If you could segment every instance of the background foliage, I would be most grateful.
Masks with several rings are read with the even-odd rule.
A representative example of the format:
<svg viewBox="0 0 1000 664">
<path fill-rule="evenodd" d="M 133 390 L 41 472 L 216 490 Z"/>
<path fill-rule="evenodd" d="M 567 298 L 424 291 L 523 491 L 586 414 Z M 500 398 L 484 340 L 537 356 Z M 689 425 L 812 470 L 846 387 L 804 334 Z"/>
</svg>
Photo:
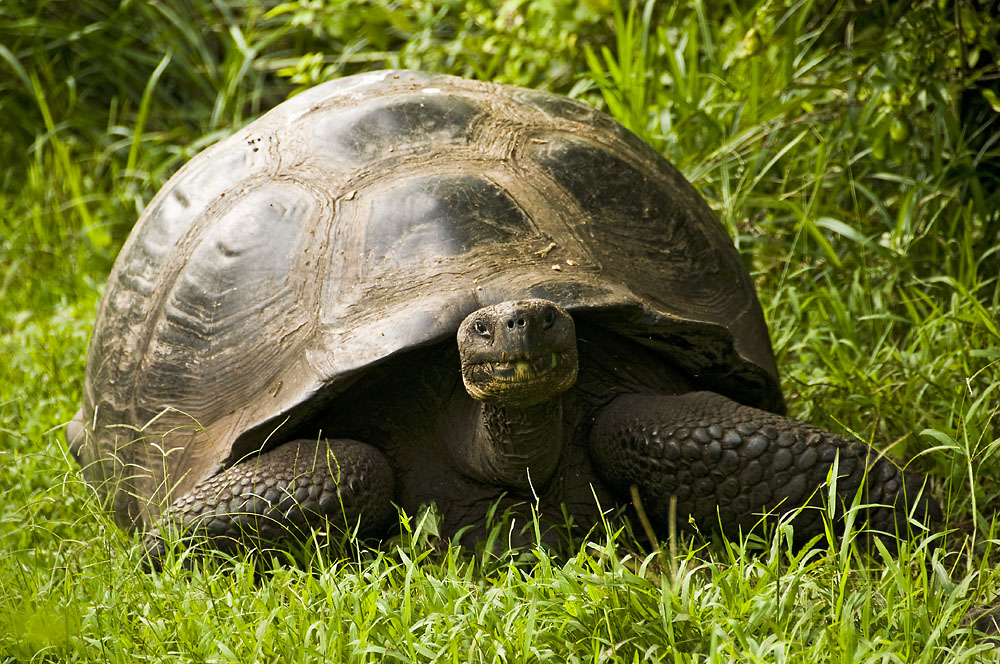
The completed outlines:
<svg viewBox="0 0 1000 664">
<path fill-rule="evenodd" d="M 602 0 L 302 0 L 285 3 L 216 1 L 6 0 L 0 6 L 0 355 L 0 632 L 0 656 L 13 660 L 326 658 L 488 660 L 637 658 L 937 661 L 980 657 L 986 648 L 961 625 L 971 605 L 989 603 L 998 590 L 993 545 L 1000 477 L 996 423 L 1000 352 L 1000 76 L 996 1 L 729 0 L 646 3 Z M 679 165 L 727 224 L 754 275 L 771 327 L 792 415 L 869 440 L 929 472 L 950 517 L 944 551 L 917 545 L 893 563 L 873 563 L 843 543 L 830 552 L 788 553 L 776 538 L 763 556 L 747 558 L 729 544 L 681 551 L 661 570 L 658 558 L 633 559 L 609 543 L 565 557 L 490 560 L 438 552 L 408 534 L 395 552 L 366 555 L 364 562 L 330 564 L 314 575 L 286 569 L 257 586 L 246 564 L 234 563 L 232 574 L 175 568 L 158 577 L 137 574 L 136 541 L 117 532 L 95 508 L 61 442 L 61 426 L 77 408 L 88 336 L 100 290 L 121 242 L 154 192 L 187 158 L 297 91 L 329 78 L 382 67 L 420 68 L 558 91 L 603 107 Z M 260 627 L 279 623 L 298 638 L 285 641 Z"/>
</svg>

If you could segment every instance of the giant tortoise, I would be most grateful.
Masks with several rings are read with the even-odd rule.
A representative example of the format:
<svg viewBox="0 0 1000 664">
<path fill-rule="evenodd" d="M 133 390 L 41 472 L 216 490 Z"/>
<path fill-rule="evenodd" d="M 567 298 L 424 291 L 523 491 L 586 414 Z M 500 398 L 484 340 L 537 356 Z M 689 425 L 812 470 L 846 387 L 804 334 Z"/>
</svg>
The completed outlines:
<svg viewBox="0 0 1000 664">
<path fill-rule="evenodd" d="M 90 344 L 82 409 L 67 430 L 73 452 L 122 527 L 157 534 L 170 526 L 228 551 L 296 540 L 330 526 L 373 537 L 391 532 L 400 508 L 411 514 L 427 503 L 437 504 L 445 536 L 482 524 L 491 507 L 538 516 L 544 529 L 567 522 L 591 528 L 606 510 L 631 504 L 633 486 L 655 529 L 666 524 L 674 503 L 679 524 L 735 535 L 790 514 L 796 539 L 808 539 L 824 527 L 820 510 L 798 508 L 825 504 L 834 478 L 839 506 L 860 499 L 870 527 L 894 534 L 939 510 L 916 475 L 862 444 L 787 418 L 769 337 L 753 284 L 723 226 L 675 167 L 623 127 L 585 104 L 543 92 L 409 71 L 385 71 L 338 79 L 301 93 L 189 161 L 152 200 L 123 248 L 105 290 Z"/>
</svg>

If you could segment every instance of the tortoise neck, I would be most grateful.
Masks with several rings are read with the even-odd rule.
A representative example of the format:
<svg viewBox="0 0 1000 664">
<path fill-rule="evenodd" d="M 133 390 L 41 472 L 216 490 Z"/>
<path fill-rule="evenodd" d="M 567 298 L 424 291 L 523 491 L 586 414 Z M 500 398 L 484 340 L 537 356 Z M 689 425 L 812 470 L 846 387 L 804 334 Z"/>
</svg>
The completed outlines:
<svg viewBox="0 0 1000 664">
<path fill-rule="evenodd" d="M 552 476 L 561 456 L 563 445 L 562 399 L 557 396 L 540 404 L 523 408 L 512 408 L 486 403 L 479 403 L 478 420 L 473 432 L 471 443 L 463 447 L 462 464 L 467 473 L 474 478 L 487 484 L 502 486 L 528 495 L 539 492 Z"/>
</svg>

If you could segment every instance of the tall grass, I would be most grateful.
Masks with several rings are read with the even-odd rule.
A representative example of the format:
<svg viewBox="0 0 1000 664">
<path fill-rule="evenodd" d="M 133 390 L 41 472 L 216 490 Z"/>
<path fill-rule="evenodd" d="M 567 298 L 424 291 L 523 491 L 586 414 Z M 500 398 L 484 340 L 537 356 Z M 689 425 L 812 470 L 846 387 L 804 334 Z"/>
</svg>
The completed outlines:
<svg viewBox="0 0 1000 664">
<path fill-rule="evenodd" d="M 989 644 L 969 631 L 968 618 L 997 595 L 998 409 L 1000 382 L 1000 217 L 996 24 L 982 2 L 855 3 L 848 0 L 639 2 L 546 0 L 437 0 L 268 3 L 59 1 L 0 3 L 0 358 L 0 660 L 5 661 L 267 660 L 312 661 L 979 661 L 994 657 Z M 644 554 L 628 533 L 602 532 L 576 549 L 490 555 L 436 542 L 420 520 L 403 523 L 401 536 L 378 552 L 359 549 L 343 560 L 319 551 L 308 564 L 261 571 L 243 560 L 184 567 L 182 558 L 155 576 L 141 573 L 140 542 L 118 531 L 97 508 L 61 441 L 61 426 L 77 408 L 89 330 L 110 264 L 135 218 L 166 178 L 196 152 L 297 90 L 327 78 L 385 66 L 416 67 L 562 91 L 603 107 L 679 165 L 726 223 L 753 274 L 768 318 L 790 407 L 796 417 L 872 442 L 930 474 L 948 514 L 947 534 L 916 538 L 892 558 L 868 558 L 847 538 L 804 551 L 790 550 L 781 531 L 751 555 L 741 542 L 681 542 L 676 554 Z"/>
</svg>

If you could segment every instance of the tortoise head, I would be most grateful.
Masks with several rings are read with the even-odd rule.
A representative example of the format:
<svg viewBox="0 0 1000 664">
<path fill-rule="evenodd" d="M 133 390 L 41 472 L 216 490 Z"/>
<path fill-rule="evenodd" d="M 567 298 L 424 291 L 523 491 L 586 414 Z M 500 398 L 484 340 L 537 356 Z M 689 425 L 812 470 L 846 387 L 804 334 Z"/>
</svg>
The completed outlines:
<svg viewBox="0 0 1000 664">
<path fill-rule="evenodd" d="M 468 392 L 474 399 L 506 407 L 524 408 L 544 402 L 567 390 L 575 383 L 578 369 L 577 343 L 574 321 L 566 311 L 551 301 L 539 299 L 504 302 L 479 309 L 468 316 L 459 327 L 457 338 L 461 359 L 463 381 Z"/>
</svg>

